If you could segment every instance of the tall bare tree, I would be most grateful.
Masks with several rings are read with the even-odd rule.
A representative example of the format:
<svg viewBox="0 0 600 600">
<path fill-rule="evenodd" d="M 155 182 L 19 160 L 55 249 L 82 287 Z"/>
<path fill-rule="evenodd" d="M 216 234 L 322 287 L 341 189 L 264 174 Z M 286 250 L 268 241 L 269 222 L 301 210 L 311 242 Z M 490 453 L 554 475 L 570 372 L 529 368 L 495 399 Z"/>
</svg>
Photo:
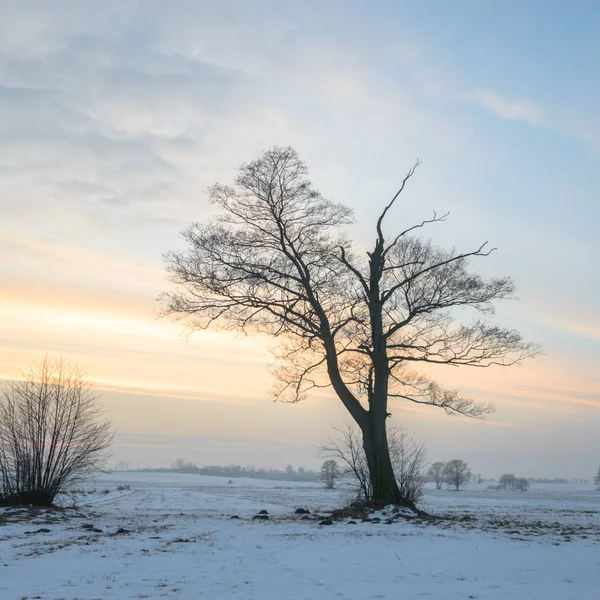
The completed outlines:
<svg viewBox="0 0 600 600">
<path fill-rule="evenodd" d="M 186 319 L 191 328 L 219 327 L 244 332 L 261 332 L 278 338 L 276 375 L 280 383 L 275 393 L 278 399 L 296 402 L 313 388 L 331 386 L 361 430 L 375 503 L 404 502 L 394 476 L 385 430 L 390 398 L 439 407 L 450 413 L 481 417 L 493 409 L 444 387 L 413 369 L 421 363 L 457 366 L 512 365 L 538 352 L 515 331 L 488 324 L 483 317 L 493 312 L 493 301 L 513 297 L 514 287 L 509 277 L 487 279 L 468 270 L 469 260 L 490 255 L 487 242 L 470 251 L 445 250 L 414 236 L 415 231 L 446 219 L 438 215 L 390 235 L 385 227 L 391 211 L 415 171 L 416 165 L 405 176 L 399 188 L 376 219 L 374 243 L 365 256 L 355 253 L 350 242 L 338 229 L 352 222 L 351 209 L 323 198 L 308 179 L 307 169 L 293 149 L 277 147 L 264 152 L 256 161 L 241 166 L 233 186 L 215 184 L 210 190 L 210 200 L 221 210 L 217 220 L 190 225 L 183 233 L 187 249 L 166 254 L 166 268 L 175 290 L 162 296 L 167 314 Z M 461 309 L 473 308 L 480 317 L 469 323 L 456 322 Z"/>
<path fill-rule="evenodd" d="M 35 365 L 21 380 L 10 382 L 0 401 L 0 504 L 50 505 L 59 493 L 103 465 L 113 436 L 111 423 L 104 419 L 96 395 L 78 367 L 62 360 L 51 360 L 47 358 L 39 365 Z"/>
</svg>

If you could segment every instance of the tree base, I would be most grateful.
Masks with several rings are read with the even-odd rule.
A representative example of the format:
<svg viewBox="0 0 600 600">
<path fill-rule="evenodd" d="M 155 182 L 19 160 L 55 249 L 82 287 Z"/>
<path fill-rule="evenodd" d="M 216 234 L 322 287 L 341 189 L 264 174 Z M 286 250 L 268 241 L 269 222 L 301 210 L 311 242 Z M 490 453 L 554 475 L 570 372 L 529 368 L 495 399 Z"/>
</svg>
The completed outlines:
<svg viewBox="0 0 600 600">
<path fill-rule="evenodd" d="M 0 507 L 27 507 L 31 506 L 36 507 L 50 507 L 53 505 L 54 497 L 46 493 L 28 492 L 24 492 L 22 493 L 14 494 L 4 497 L 0 497 Z"/>
<path fill-rule="evenodd" d="M 414 513 L 414 517 L 418 518 L 429 519 L 431 515 L 423 511 L 407 504 L 383 504 L 379 502 L 371 500 L 372 501 L 353 501 L 350 505 L 340 509 L 335 510 L 331 512 L 331 519 L 335 520 L 352 519 L 361 520 L 367 518 L 373 513 L 388 507 L 393 507 L 390 512 L 394 513 L 394 508 L 401 509 L 408 509 Z M 409 518 L 406 514 L 402 516 Z"/>
</svg>

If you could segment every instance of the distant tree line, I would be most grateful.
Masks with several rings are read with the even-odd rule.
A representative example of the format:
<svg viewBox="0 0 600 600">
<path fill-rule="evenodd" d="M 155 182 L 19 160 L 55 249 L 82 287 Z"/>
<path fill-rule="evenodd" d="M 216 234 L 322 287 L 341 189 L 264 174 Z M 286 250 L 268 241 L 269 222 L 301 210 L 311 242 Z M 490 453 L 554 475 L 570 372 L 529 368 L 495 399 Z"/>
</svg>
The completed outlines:
<svg viewBox="0 0 600 600">
<path fill-rule="evenodd" d="M 546 478 L 527 478 L 530 483 L 549 484 L 568 484 L 569 482 L 566 478 L 553 478 L 552 479 Z"/>
<path fill-rule="evenodd" d="M 548 478 L 518 477 L 511 473 L 505 473 L 498 479 L 490 479 L 484 480 L 479 474 L 472 474 L 463 461 L 454 460 L 447 463 L 442 461 L 432 463 L 427 471 L 426 480 L 436 485 L 436 489 L 441 490 L 445 484 L 458 490 L 464 484 L 470 482 L 476 483 L 489 482 L 488 490 L 523 491 L 527 491 L 531 484 L 567 484 L 571 483 L 580 484 L 590 484 L 589 480 L 582 479 Z M 457 474 L 456 474 L 459 463 L 463 463 L 460 467 L 463 473 L 459 478 L 458 487 L 456 486 Z M 600 467 L 594 479 L 595 484 L 600 485 Z"/>
<path fill-rule="evenodd" d="M 194 463 L 188 462 L 179 457 L 172 465 L 171 470 L 179 472 L 234 478 L 246 478 L 276 480 L 297 481 L 319 481 L 320 477 L 320 473 L 315 471 L 306 469 L 302 467 L 295 469 L 292 465 L 288 465 L 284 470 L 259 468 L 252 466 L 229 465 L 225 466 L 198 466 Z M 158 469 L 143 469 L 147 471 L 154 471 Z"/>
</svg>

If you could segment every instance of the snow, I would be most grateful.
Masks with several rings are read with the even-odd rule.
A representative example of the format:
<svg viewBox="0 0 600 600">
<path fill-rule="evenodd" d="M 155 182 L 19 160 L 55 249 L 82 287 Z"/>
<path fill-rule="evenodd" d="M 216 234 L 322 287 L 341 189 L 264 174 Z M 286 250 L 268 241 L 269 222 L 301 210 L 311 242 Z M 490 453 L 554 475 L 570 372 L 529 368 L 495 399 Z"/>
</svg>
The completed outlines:
<svg viewBox="0 0 600 600">
<path fill-rule="evenodd" d="M 347 524 L 348 519 L 326 526 L 317 524 L 328 511 L 349 501 L 348 490 L 325 490 L 314 484 L 235 479 L 166 473 L 129 473 L 104 475 L 75 493 L 77 508 L 36 511 L 0 509 L 0 599 L 72 600 L 152 598 L 247 600 L 290 599 L 367 599 L 428 598 L 438 599 L 499 598 L 597 600 L 600 596 L 600 494 L 592 486 L 540 485 L 525 493 L 491 492 L 478 485 L 459 492 L 427 490 L 422 507 L 440 519 L 399 518 L 386 525 L 391 509 L 378 514 L 383 522 Z M 298 506 L 310 509 L 309 520 L 293 513 Z M 269 520 L 252 519 L 262 508 L 269 512 Z M 74 498 L 62 499 L 68 507 Z"/>
</svg>

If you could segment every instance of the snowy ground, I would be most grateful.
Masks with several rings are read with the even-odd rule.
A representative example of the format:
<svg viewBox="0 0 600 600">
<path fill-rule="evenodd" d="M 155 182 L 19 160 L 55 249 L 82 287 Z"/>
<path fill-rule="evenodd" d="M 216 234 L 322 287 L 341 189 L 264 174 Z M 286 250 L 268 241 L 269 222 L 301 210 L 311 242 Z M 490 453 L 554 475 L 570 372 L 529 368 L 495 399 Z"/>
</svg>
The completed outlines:
<svg viewBox="0 0 600 600">
<path fill-rule="evenodd" d="M 314 485 L 250 480 L 233 480 L 180 474 L 122 473 L 103 476 L 76 494 L 77 508 L 41 511 L 0 509 L 0 599 L 72 600 L 150 598 L 241 600 L 404 599 L 419 598 L 585 600 L 600 599 L 600 494 L 590 486 L 539 486 L 526 493 L 489 492 L 475 487 L 460 492 L 428 490 L 422 507 L 444 518 L 431 522 L 402 518 L 385 525 L 386 514 L 380 523 L 366 522 L 347 524 L 348 518 L 329 526 L 318 524 L 327 511 L 346 502 L 348 491 L 326 491 Z M 310 519 L 293 513 L 299 506 L 311 510 Z M 268 510 L 269 520 L 252 519 L 261 510 Z"/>
</svg>

